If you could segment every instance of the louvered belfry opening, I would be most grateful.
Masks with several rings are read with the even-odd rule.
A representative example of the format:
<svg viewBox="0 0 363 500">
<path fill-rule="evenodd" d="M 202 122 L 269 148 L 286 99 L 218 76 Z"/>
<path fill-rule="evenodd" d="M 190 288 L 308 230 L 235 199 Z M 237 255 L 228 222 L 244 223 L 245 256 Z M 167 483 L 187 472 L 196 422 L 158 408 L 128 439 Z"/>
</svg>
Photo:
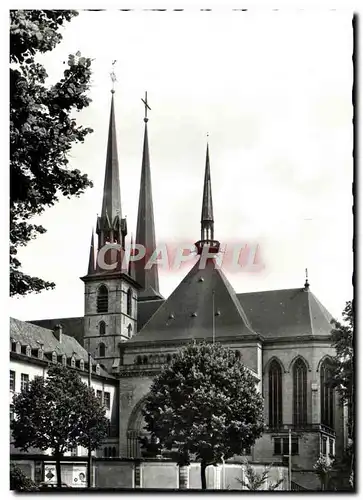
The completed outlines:
<svg viewBox="0 0 363 500">
<path fill-rule="evenodd" d="M 107 313 L 108 311 L 108 290 L 106 286 L 105 285 L 101 285 L 98 290 L 97 297 L 97 312 L 100 313 Z"/>
</svg>

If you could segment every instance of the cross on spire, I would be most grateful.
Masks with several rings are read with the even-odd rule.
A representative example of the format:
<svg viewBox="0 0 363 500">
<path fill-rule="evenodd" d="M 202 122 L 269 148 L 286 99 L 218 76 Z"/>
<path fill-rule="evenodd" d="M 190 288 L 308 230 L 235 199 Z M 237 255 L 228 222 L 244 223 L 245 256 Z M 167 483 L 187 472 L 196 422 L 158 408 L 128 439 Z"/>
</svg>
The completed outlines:
<svg viewBox="0 0 363 500">
<path fill-rule="evenodd" d="M 150 111 L 151 109 L 148 104 L 147 99 L 147 90 L 145 93 L 145 99 L 140 98 L 144 104 L 145 108 L 145 113 L 144 122 L 146 123 L 148 120 L 147 116 L 147 112 L 148 108 Z"/>
<path fill-rule="evenodd" d="M 310 285 L 308 281 L 308 270 L 306 267 L 305 272 L 305 274 L 306 278 L 304 286 L 305 290 L 308 290 Z"/>
<path fill-rule="evenodd" d="M 110 73 L 111 80 L 112 82 L 112 87 L 111 92 L 112 94 L 116 91 L 114 89 L 115 83 L 117 80 L 115 72 L 115 68 L 114 67 L 117 60 L 114 60 L 112 63 L 112 71 Z"/>
</svg>

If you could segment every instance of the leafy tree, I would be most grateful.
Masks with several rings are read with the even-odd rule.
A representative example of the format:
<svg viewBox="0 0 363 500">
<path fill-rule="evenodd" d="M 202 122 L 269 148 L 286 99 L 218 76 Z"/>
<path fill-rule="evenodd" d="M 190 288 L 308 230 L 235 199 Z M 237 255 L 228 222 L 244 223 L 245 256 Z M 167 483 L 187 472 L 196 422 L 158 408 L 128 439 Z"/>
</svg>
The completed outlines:
<svg viewBox="0 0 363 500">
<path fill-rule="evenodd" d="M 10 463 L 10 489 L 17 491 L 38 491 L 38 488 L 34 482 L 27 476 L 23 472 L 16 464 Z"/>
<path fill-rule="evenodd" d="M 333 328 L 331 332 L 332 338 L 332 346 L 335 348 L 336 354 L 333 361 L 333 369 L 332 380 L 333 386 L 337 388 L 343 403 L 348 406 L 351 419 L 353 416 L 353 410 L 352 406 L 354 402 L 353 386 L 354 378 L 354 361 L 353 342 L 354 318 L 353 301 L 348 301 L 342 314 L 345 325 L 336 320 L 332 320 Z"/>
<path fill-rule="evenodd" d="M 78 126 L 72 112 L 86 108 L 91 101 L 87 96 L 91 74 L 91 60 L 80 55 L 70 55 L 62 78 L 53 85 L 46 85 L 47 74 L 45 69 L 36 59 L 37 54 L 50 51 L 63 39 L 59 30 L 78 13 L 70 10 L 11 10 L 10 15 L 10 295 L 24 295 L 32 291 L 39 292 L 44 289 L 54 288 L 55 284 L 23 273 L 17 254 L 19 248 L 46 231 L 43 226 L 28 223 L 32 217 L 43 213 L 46 207 L 53 206 L 58 200 L 60 194 L 69 197 L 83 193 L 86 188 L 93 185 L 86 175 L 75 169 L 68 169 L 68 154 L 74 143 L 82 142 L 92 129 Z"/>
<path fill-rule="evenodd" d="M 251 491 L 265 490 L 265 483 L 268 481 L 270 472 L 273 464 L 266 466 L 261 473 L 258 473 L 246 460 L 244 464 L 245 466 L 245 476 L 247 480 L 238 478 L 237 479 L 240 484 Z M 267 489 L 270 491 L 277 489 L 284 480 L 284 478 L 282 478 L 274 482 L 270 482 Z"/>
<path fill-rule="evenodd" d="M 329 481 L 332 471 L 333 470 L 331 461 L 327 460 L 326 457 L 325 457 L 321 455 L 315 463 L 313 467 L 317 476 L 319 477 L 321 483 L 321 487 L 322 491 L 329 489 L 328 485 Z"/>
<path fill-rule="evenodd" d="M 14 446 L 25 451 L 30 447 L 34 447 L 43 451 L 51 449 L 56 460 L 57 486 L 61 487 L 61 469 L 60 462 L 65 452 L 77 446 L 89 447 L 93 450 L 99 447 L 102 441 L 107 435 L 108 420 L 105 416 L 105 409 L 101 405 L 95 395 L 93 389 L 83 382 L 77 372 L 60 365 L 50 367 L 46 378 L 38 376 L 31 381 L 27 390 L 15 395 L 13 399 L 15 418 L 11 423 Z"/>
<path fill-rule="evenodd" d="M 354 388 L 354 347 L 353 343 L 354 325 L 354 305 L 353 301 L 348 301 L 342 314 L 343 318 L 343 323 L 332 319 L 333 328 L 331 333 L 332 337 L 332 344 L 335 349 L 336 353 L 332 363 L 332 377 L 329 383 L 336 388 L 340 396 L 342 404 L 348 408 L 348 435 L 352 443 L 342 459 L 336 462 L 334 468 L 340 470 L 339 477 L 344 478 L 344 467 L 348 466 L 349 475 L 351 476 L 351 485 L 353 488 L 353 473 L 355 465 L 353 448 L 354 436 L 355 399 Z"/>
<path fill-rule="evenodd" d="M 201 461 L 201 477 L 202 489 L 206 489 L 206 467 L 241 453 L 243 449 L 250 447 L 263 432 L 263 400 L 256 387 L 256 381 L 250 371 L 244 367 L 233 351 L 218 344 L 210 344 L 203 342 L 189 344 L 178 352 L 170 365 L 165 365 L 153 383 L 143 411 L 147 429 L 153 437 L 158 438 L 162 447 L 177 452 L 179 465 L 189 465 L 191 454 Z"/>
</svg>

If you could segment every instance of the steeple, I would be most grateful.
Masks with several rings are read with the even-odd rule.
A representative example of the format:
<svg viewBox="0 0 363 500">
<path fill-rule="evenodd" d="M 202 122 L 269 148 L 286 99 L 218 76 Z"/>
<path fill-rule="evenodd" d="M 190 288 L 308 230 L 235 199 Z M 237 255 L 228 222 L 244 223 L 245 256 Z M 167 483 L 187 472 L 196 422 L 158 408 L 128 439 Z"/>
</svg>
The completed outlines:
<svg viewBox="0 0 363 500">
<path fill-rule="evenodd" d="M 204 183 L 203 196 L 201 218 L 201 240 L 213 240 L 214 234 L 213 202 L 212 201 L 211 179 L 210 172 L 209 145 L 207 142 L 206 161 Z"/>
<path fill-rule="evenodd" d="M 95 271 L 95 260 L 94 241 L 94 233 L 92 228 L 92 233 L 91 240 L 89 258 L 88 271 L 88 275 L 90 275 L 94 273 Z"/>
<path fill-rule="evenodd" d="M 198 253 L 202 253 L 202 249 L 205 244 L 209 244 L 209 251 L 217 253 L 220 245 L 218 241 L 214 240 L 214 224 L 213 209 L 212 194 L 211 181 L 210 168 L 209 149 L 209 145 L 207 142 L 206 158 L 203 193 L 201 217 L 201 240 L 196 243 Z"/>
<path fill-rule="evenodd" d="M 98 235 L 98 249 L 102 248 L 107 242 L 114 243 L 120 243 L 124 248 L 127 231 L 126 226 L 126 220 L 122 219 L 121 204 L 119 166 L 118 162 L 117 145 L 116 128 L 114 106 L 114 95 L 115 91 L 113 88 L 112 91 L 108 137 L 106 161 L 101 216 L 97 218 L 97 226 L 96 230 Z"/>
<path fill-rule="evenodd" d="M 121 218 L 121 201 L 120 188 L 119 169 L 117 149 L 116 129 L 114 107 L 114 93 L 112 93 L 108 138 L 106 163 L 104 183 L 101 217 L 106 217 L 106 213 L 112 222 L 117 215 Z"/>
<path fill-rule="evenodd" d="M 136 237 L 136 244 L 143 245 L 147 251 L 144 258 L 135 262 L 135 277 L 137 282 L 142 286 L 142 290 L 139 295 L 139 300 L 152 299 L 156 299 L 161 298 L 159 291 L 158 269 L 156 264 L 149 269 L 145 269 L 145 265 L 155 250 L 156 248 L 155 231 L 153 207 L 151 180 L 150 162 L 148 138 L 147 115 L 147 111 L 152 109 L 148 106 L 147 97 L 147 93 L 145 93 L 145 99 L 141 99 L 145 106 L 145 115 L 144 120 L 145 124 L 142 163 L 139 198 Z"/>
</svg>

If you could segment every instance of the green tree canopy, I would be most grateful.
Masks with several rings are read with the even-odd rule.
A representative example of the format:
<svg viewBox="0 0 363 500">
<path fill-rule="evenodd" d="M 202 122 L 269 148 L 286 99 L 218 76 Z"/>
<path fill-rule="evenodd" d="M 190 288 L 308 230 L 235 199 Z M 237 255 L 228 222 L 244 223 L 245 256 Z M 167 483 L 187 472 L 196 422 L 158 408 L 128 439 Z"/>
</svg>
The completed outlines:
<svg viewBox="0 0 363 500">
<path fill-rule="evenodd" d="M 152 438 L 158 438 L 161 446 L 168 450 L 176 449 L 179 465 L 188 464 L 192 455 L 201 462 L 201 471 L 202 489 L 206 488 L 205 470 L 207 465 L 217 463 L 236 455 L 242 454 L 243 450 L 249 448 L 263 432 L 263 400 L 256 387 L 257 381 L 248 369 L 242 364 L 233 351 L 217 343 L 213 344 L 203 342 L 190 344 L 180 350 L 169 366 L 167 364 L 153 382 L 143 410 L 147 430 L 151 433 Z"/>
<path fill-rule="evenodd" d="M 33 291 L 38 292 L 44 289 L 53 288 L 56 284 L 24 274 L 21 270 L 21 264 L 17 256 L 18 248 L 27 244 L 38 235 L 46 231 L 44 227 L 28 222 L 32 217 L 43 213 L 46 207 L 54 205 L 59 199 L 59 194 L 68 197 L 80 195 L 91 183 L 87 176 L 78 170 L 68 168 L 68 153 L 75 143 L 82 142 L 92 129 L 77 125 L 73 112 L 81 110 L 89 105 L 90 100 L 87 96 L 91 74 L 91 60 L 78 54 L 70 56 L 62 78 L 53 85 L 46 85 L 47 74 L 45 68 L 36 60 L 37 54 L 51 51 L 62 39 L 60 29 L 79 13 L 69 10 L 11 10 L 10 15 L 10 295 L 23 295 Z"/>
<path fill-rule="evenodd" d="M 25 451 L 32 447 L 42 450 L 52 449 L 57 465 L 57 477 L 58 487 L 61 483 L 60 460 L 64 453 L 77 446 L 89 447 L 96 450 L 107 435 L 108 420 L 105 416 L 105 409 L 96 397 L 92 388 L 83 382 L 77 372 L 60 365 L 51 366 L 46 377 L 37 376 L 30 382 L 27 390 L 15 395 L 13 399 L 15 418 L 11 423 L 11 427 L 14 446 Z"/>
<path fill-rule="evenodd" d="M 11 462 L 10 467 L 10 490 L 21 491 L 38 491 L 39 489 L 33 481 L 28 477 L 24 473 L 18 466 Z"/>
<path fill-rule="evenodd" d="M 348 435 L 351 441 L 344 453 L 345 454 L 334 462 L 333 471 L 336 489 L 347 489 L 347 483 L 354 489 L 354 476 L 355 460 L 354 456 L 355 418 L 354 366 L 355 365 L 354 354 L 354 301 L 348 301 L 342 313 L 343 319 L 343 323 L 332 319 L 332 345 L 335 349 L 336 353 L 332 365 L 332 377 L 329 383 L 336 388 L 341 398 L 342 404 L 348 408 Z"/>
</svg>

